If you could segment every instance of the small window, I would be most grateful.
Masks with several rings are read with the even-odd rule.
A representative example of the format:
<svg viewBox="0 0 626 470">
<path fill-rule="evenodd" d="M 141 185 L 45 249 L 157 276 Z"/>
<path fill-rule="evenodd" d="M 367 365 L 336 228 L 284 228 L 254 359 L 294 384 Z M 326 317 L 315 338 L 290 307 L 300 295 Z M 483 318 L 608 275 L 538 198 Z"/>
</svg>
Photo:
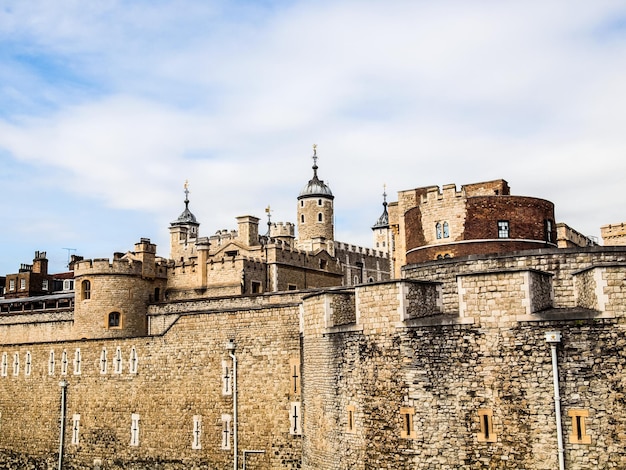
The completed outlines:
<svg viewBox="0 0 626 470">
<path fill-rule="evenodd" d="M 448 222 L 444 222 L 443 225 L 443 238 L 449 238 L 449 226 Z"/>
<path fill-rule="evenodd" d="M 320 213 L 318 213 L 318 219 L 317 217 L 318 222 L 323 222 L 323 215 L 320 211 Z"/>
<path fill-rule="evenodd" d="M 81 352 L 79 348 L 77 348 L 75 352 L 74 365 L 74 374 L 76 375 L 80 375 L 81 373 Z"/>
<path fill-rule="evenodd" d="M 567 413 L 572 419 L 572 432 L 570 435 L 569 442 L 573 444 L 591 444 L 591 436 L 587 435 L 586 431 L 586 427 L 585 418 L 587 418 L 589 414 L 588 410 L 574 409 L 576 410 L 571 410 Z"/>
<path fill-rule="evenodd" d="M 297 285 L 293 284 L 288 284 L 287 289 L 288 290 L 292 291 L 297 290 Z"/>
<path fill-rule="evenodd" d="M 6 377 L 8 374 L 8 357 L 6 352 L 5 351 L 2 355 L 1 374 L 1 375 Z"/>
<path fill-rule="evenodd" d="M 74 446 L 79 444 L 79 440 L 80 418 L 80 414 L 74 414 L 73 416 L 72 435 L 71 442 Z"/>
<path fill-rule="evenodd" d="M 222 360 L 222 395 L 228 396 L 232 394 L 232 389 L 231 385 L 232 377 L 231 361 L 227 360 Z"/>
<path fill-rule="evenodd" d="M 290 405 L 290 435 L 301 435 L 302 431 L 301 426 L 301 419 L 302 421 L 301 412 L 301 402 L 292 402 Z"/>
<path fill-rule="evenodd" d="M 106 348 L 103 348 L 101 352 L 100 359 L 100 373 L 103 374 L 103 375 L 107 373 L 108 362 L 107 359 L 107 352 Z"/>
<path fill-rule="evenodd" d="M 201 443 L 202 421 L 202 417 L 199 415 L 193 415 L 193 424 L 192 445 L 192 449 L 197 450 L 201 449 Z"/>
<path fill-rule="evenodd" d="M 318 203 L 317 201 L 318 206 L 322 206 L 322 199 L 318 199 Z"/>
<path fill-rule="evenodd" d="M 301 214 L 300 220 L 301 218 L 301 223 L 304 223 L 305 221 L 305 219 L 304 214 Z"/>
<path fill-rule="evenodd" d="M 20 290 L 25 290 L 26 288 L 26 279 L 22 278 L 21 280 L 20 278 Z"/>
<path fill-rule="evenodd" d="M 479 409 L 478 412 L 480 431 L 477 436 L 477 440 L 480 442 L 497 442 L 497 437 L 493 428 L 493 411 L 489 409 Z"/>
<path fill-rule="evenodd" d="M 67 373 L 68 359 L 67 355 L 67 351 L 64 350 L 62 354 L 61 367 L 61 373 L 62 375 L 66 375 Z"/>
<path fill-rule="evenodd" d="M 300 200 L 300 207 L 304 207 L 304 200 Z"/>
<path fill-rule="evenodd" d="M 326 269 L 327 267 L 327 260 L 323 259 L 320 259 L 319 261 L 319 265 L 320 269 Z"/>
<path fill-rule="evenodd" d="M 73 290 L 74 286 L 73 284 L 73 280 L 64 280 L 63 283 L 63 290 L 66 291 Z"/>
<path fill-rule="evenodd" d="M 48 281 L 49 280 L 45 279 L 43 280 L 42 281 L 42 290 L 44 291 L 48 291 Z"/>
<path fill-rule="evenodd" d="M 31 353 L 29 350 L 26 354 L 25 369 L 25 376 L 30 376 L 31 374 L 32 358 Z"/>
<path fill-rule="evenodd" d="M 13 368 L 13 374 L 14 376 L 18 376 L 19 374 L 20 360 L 19 362 L 19 353 L 14 353 Z"/>
<path fill-rule="evenodd" d="M 116 352 L 114 360 L 114 373 L 117 374 L 121 374 L 122 372 L 123 367 L 122 362 L 123 362 L 121 349 L 119 346 L 116 348 Z"/>
<path fill-rule="evenodd" d="M 230 257 L 235 257 L 239 254 L 238 250 L 230 250 L 232 251 L 227 251 L 225 252 L 225 256 Z"/>
<path fill-rule="evenodd" d="M 223 450 L 230 450 L 230 445 L 231 423 L 231 419 L 232 419 L 230 414 L 222 414 L 222 428 L 221 433 L 222 431 L 221 448 Z"/>
<path fill-rule="evenodd" d="M 299 358 L 292 358 L 289 362 L 289 368 L 290 394 L 295 395 L 300 395 L 300 381 L 301 377 L 300 370 L 300 362 Z"/>
<path fill-rule="evenodd" d="M 132 413 L 131 418 L 131 436 L 130 445 L 133 446 L 139 446 L 139 419 L 140 421 L 139 414 Z"/>
<path fill-rule="evenodd" d="M 400 413 L 402 421 L 401 438 L 410 439 L 416 438 L 416 433 L 414 429 L 413 421 L 414 413 L 415 413 L 414 408 L 410 407 L 403 407 L 400 409 Z"/>
<path fill-rule="evenodd" d="M 509 238 L 510 236 L 509 221 L 503 220 L 501 220 L 497 222 L 498 234 L 498 238 Z"/>
<path fill-rule="evenodd" d="M 440 222 L 437 222 L 435 227 L 436 231 L 436 237 L 437 239 L 441 239 L 442 237 L 442 226 Z"/>
<path fill-rule="evenodd" d="M 110 312 L 108 316 L 108 327 L 111 328 L 119 328 L 121 325 L 121 314 L 118 312 Z"/>
<path fill-rule="evenodd" d="M 9 291 L 15 291 L 15 280 L 13 279 L 12 278 L 9 282 Z"/>
<path fill-rule="evenodd" d="M 82 300 L 86 300 L 90 299 L 91 289 L 91 284 L 89 280 L 83 280 L 81 284 Z"/>
<path fill-rule="evenodd" d="M 355 423 L 355 406 L 353 405 L 348 405 L 347 408 L 347 426 L 346 431 L 349 433 L 354 433 L 356 432 Z"/>
<path fill-rule="evenodd" d="M 545 223 L 545 239 L 548 243 L 553 242 L 553 238 L 552 234 L 553 228 L 552 220 L 546 218 Z"/>
<path fill-rule="evenodd" d="M 373 283 L 374 282 L 374 278 L 370 276 L 371 277 L 369 277 L 367 282 L 369 283 Z"/>
<path fill-rule="evenodd" d="M 48 374 L 50 375 L 54 375 L 55 363 L 55 355 L 54 350 L 51 350 L 49 355 L 48 370 Z"/>
<path fill-rule="evenodd" d="M 251 281 L 251 291 L 254 295 L 255 294 L 261 293 L 261 283 L 257 281 Z"/>
<path fill-rule="evenodd" d="M 160 288 L 156 287 L 154 291 L 154 300 L 155 302 L 159 302 L 160 300 Z"/>
<path fill-rule="evenodd" d="M 137 374 L 138 370 L 138 357 L 137 352 L 135 347 L 133 346 L 131 349 L 129 361 L 129 373 L 132 374 Z"/>
</svg>

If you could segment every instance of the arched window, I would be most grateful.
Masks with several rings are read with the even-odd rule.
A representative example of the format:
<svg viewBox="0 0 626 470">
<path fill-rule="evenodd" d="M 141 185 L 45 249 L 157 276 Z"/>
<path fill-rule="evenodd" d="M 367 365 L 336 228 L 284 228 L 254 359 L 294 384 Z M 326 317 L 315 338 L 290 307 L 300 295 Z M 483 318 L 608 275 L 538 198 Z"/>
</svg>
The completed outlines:
<svg viewBox="0 0 626 470">
<path fill-rule="evenodd" d="M 91 284 L 89 280 L 83 280 L 81 284 L 81 289 L 83 301 L 84 300 L 90 299 L 91 288 Z"/>
<path fill-rule="evenodd" d="M 108 316 L 108 326 L 109 328 L 113 328 L 120 327 L 121 319 L 121 314 L 118 312 L 110 312 Z"/>
<path fill-rule="evenodd" d="M 443 223 L 443 238 L 449 238 L 449 226 L 447 221 Z"/>
<path fill-rule="evenodd" d="M 322 199 L 318 199 L 318 204 L 317 202 L 318 206 L 322 206 Z"/>
<path fill-rule="evenodd" d="M 323 222 L 323 215 L 322 213 L 318 213 L 318 222 Z"/>
<path fill-rule="evenodd" d="M 440 222 L 437 222 L 436 225 L 436 237 L 437 239 L 441 239 L 442 237 L 442 227 Z"/>
</svg>

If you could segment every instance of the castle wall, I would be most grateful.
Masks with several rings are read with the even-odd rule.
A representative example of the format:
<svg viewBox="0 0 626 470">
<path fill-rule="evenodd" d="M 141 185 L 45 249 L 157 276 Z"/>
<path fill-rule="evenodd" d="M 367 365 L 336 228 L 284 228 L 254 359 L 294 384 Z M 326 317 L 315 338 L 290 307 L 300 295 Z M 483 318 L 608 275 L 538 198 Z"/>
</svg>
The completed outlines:
<svg viewBox="0 0 626 470">
<path fill-rule="evenodd" d="M 0 376 L 0 461 L 16 469 L 28 461 L 37 468 L 55 464 L 59 445 L 59 429 L 60 379 L 67 380 L 67 415 L 64 468 L 149 469 L 232 468 L 232 434 L 229 441 L 230 450 L 222 450 L 223 415 L 233 414 L 233 396 L 223 394 L 224 378 L 223 361 L 233 368 L 224 343 L 233 338 L 238 362 L 239 464 L 241 468 L 244 448 L 264 451 L 247 457 L 246 469 L 282 469 L 299 468 L 301 452 L 301 436 L 290 433 L 290 408 L 292 403 L 300 403 L 299 391 L 292 390 L 292 364 L 299 364 L 298 306 L 268 308 L 182 316 L 163 336 L 41 344 L 1 345 L 0 353 L 7 352 L 12 362 L 14 353 L 18 353 L 21 363 L 18 375 L 13 376 L 11 361 L 8 376 Z M 139 444 L 130 446 L 132 414 L 139 415 Z M 200 448 L 192 448 L 194 436 L 194 416 L 200 416 Z M 80 414 L 79 444 L 72 444 L 73 416 Z M 61 375 L 61 357 L 65 349 L 69 361 L 67 375 Z M 48 371 L 50 350 L 55 350 L 56 363 L 53 376 Z M 121 372 L 115 373 L 117 347 L 122 353 Z M 137 352 L 137 373 L 131 372 L 132 348 Z M 80 375 L 74 373 L 76 349 L 81 357 Z M 31 356 L 31 372 L 27 377 L 24 370 L 27 351 Z M 101 373 L 103 348 L 107 351 L 107 372 Z"/>
</svg>

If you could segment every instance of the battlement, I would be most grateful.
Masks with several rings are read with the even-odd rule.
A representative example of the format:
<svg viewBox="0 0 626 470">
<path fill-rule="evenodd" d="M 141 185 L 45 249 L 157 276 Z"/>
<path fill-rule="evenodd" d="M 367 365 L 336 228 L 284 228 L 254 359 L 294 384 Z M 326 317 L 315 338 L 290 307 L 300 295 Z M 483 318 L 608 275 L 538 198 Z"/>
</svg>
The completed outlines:
<svg viewBox="0 0 626 470">
<path fill-rule="evenodd" d="M 236 240 L 238 237 L 238 231 L 233 229 L 234 230 L 222 229 L 224 230 L 219 230 L 213 235 L 209 237 L 209 242 L 214 246 L 219 246 L 226 243 Z"/>
<path fill-rule="evenodd" d="M 442 201 L 440 200 L 448 199 L 464 197 L 465 193 L 463 186 L 460 191 L 456 190 L 456 184 L 447 184 L 442 187 L 436 186 L 428 187 L 425 194 L 421 194 L 421 203 L 424 204 L 431 202 Z"/>
<path fill-rule="evenodd" d="M 141 276 L 142 272 L 142 263 L 132 260 L 121 258 L 123 259 L 113 259 L 112 261 L 108 258 L 98 258 L 94 259 L 80 261 L 75 264 L 74 271 L 76 277 L 91 275 L 130 275 Z"/>
<path fill-rule="evenodd" d="M 603 240 L 605 245 L 626 245 L 626 223 L 622 223 L 618 224 L 611 224 L 605 225 L 600 228 L 601 232 L 601 236 Z"/>
<path fill-rule="evenodd" d="M 288 222 L 275 222 L 270 225 L 270 237 L 295 237 L 295 224 Z"/>
<path fill-rule="evenodd" d="M 347 243 L 335 241 L 334 243 L 336 251 L 342 251 L 352 253 L 361 254 L 367 256 L 377 257 L 382 258 L 388 258 L 388 253 L 370 248 L 353 245 Z"/>
</svg>

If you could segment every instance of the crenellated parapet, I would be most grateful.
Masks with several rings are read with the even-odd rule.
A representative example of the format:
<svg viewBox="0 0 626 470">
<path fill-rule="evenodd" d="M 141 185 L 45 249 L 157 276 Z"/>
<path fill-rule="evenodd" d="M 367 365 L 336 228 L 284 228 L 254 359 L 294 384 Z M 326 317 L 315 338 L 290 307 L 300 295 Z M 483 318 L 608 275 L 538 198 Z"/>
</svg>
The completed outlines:
<svg viewBox="0 0 626 470">
<path fill-rule="evenodd" d="M 288 222 L 273 222 L 270 226 L 270 237 L 274 238 L 287 237 L 295 237 L 295 224 Z"/>
<path fill-rule="evenodd" d="M 421 203 L 425 204 L 447 200 L 455 198 L 461 198 L 465 197 L 465 191 L 463 186 L 460 191 L 456 190 L 456 184 L 446 184 L 441 188 L 438 186 L 433 186 L 426 188 L 426 192 L 421 195 Z"/>
</svg>

